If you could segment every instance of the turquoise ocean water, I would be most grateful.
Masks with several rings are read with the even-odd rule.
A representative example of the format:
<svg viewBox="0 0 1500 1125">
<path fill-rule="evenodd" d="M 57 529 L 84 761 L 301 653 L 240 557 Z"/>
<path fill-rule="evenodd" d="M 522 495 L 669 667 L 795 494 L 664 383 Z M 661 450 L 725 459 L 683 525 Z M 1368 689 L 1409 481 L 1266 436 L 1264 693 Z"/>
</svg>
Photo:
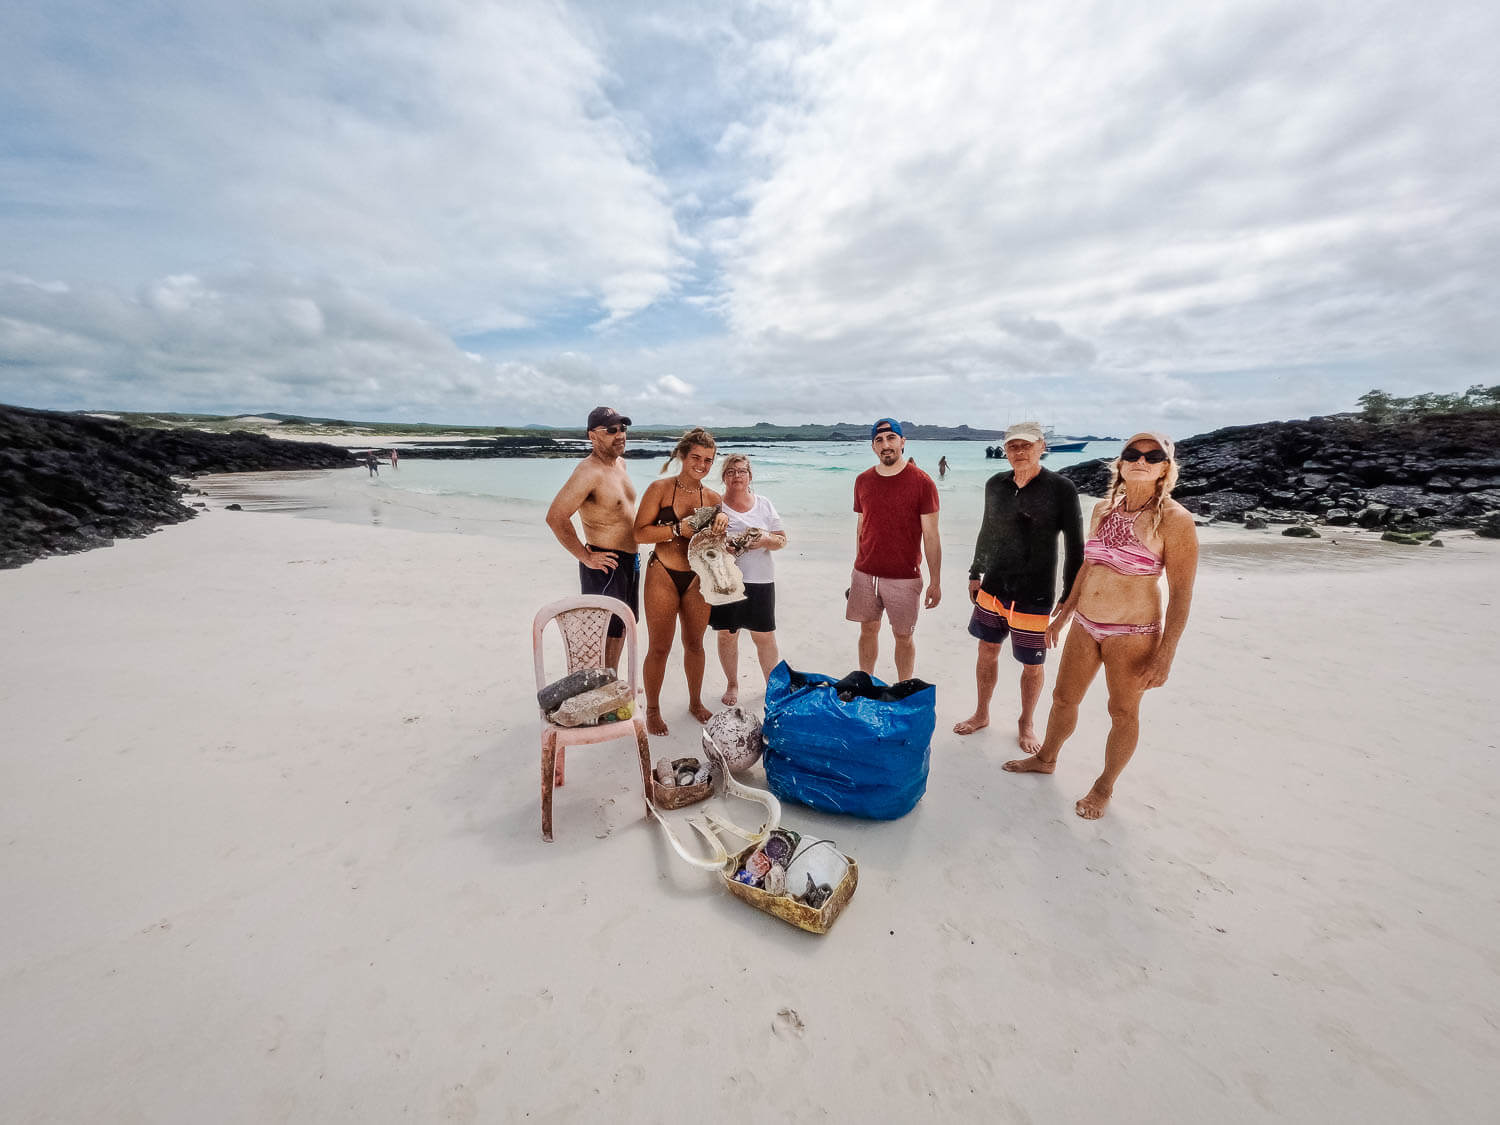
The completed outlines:
<svg viewBox="0 0 1500 1125">
<path fill-rule="evenodd" d="M 876 463 L 868 442 L 725 443 L 719 452 L 744 452 L 752 458 L 755 489 L 769 497 L 783 515 L 796 518 L 849 516 L 854 476 Z M 407 457 L 394 472 L 386 464 L 375 487 L 421 495 L 476 501 L 489 500 L 544 511 L 577 462 L 570 459 L 497 459 L 441 461 Z M 982 508 L 983 483 L 994 473 L 1009 469 L 1004 459 L 987 459 L 983 442 L 943 441 L 909 441 L 905 452 L 937 481 L 943 507 L 969 511 L 976 520 Z M 1053 469 L 1117 453 L 1118 442 L 1095 442 L 1079 453 L 1049 455 L 1043 464 Z M 662 460 L 627 459 L 626 465 L 639 493 L 661 474 Z M 937 462 L 946 455 L 950 469 L 945 480 L 938 481 Z M 708 483 L 719 485 L 717 462 Z M 363 469 L 346 471 L 365 475 Z"/>
</svg>

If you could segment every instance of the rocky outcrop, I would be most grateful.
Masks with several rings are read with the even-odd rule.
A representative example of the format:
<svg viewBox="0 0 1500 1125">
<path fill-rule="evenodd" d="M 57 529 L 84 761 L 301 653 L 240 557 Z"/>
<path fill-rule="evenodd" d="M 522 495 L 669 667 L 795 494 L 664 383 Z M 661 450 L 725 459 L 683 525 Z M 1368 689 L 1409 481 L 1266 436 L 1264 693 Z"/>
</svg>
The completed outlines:
<svg viewBox="0 0 1500 1125">
<path fill-rule="evenodd" d="M 1500 512 L 1500 412 L 1476 411 L 1394 423 L 1369 423 L 1354 417 L 1331 417 L 1226 428 L 1183 440 L 1176 445 L 1181 474 L 1173 496 L 1195 514 L 1213 519 L 1297 523 L 1311 516 L 1335 525 L 1356 524 L 1365 528 L 1480 527 L 1491 513 Z M 1085 494 L 1102 495 L 1107 488 L 1110 462 L 1105 460 L 1059 469 Z"/>
<path fill-rule="evenodd" d="M 195 512 L 178 501 L 183 489 L 173 478 L 203 473 L 337 468 L 355 464 L 348 451 L 331 445 L 277 441 L 258 434 L 143 429 L 104 419 L 0 405 L 0 568 L 12 568 L 36 558 L 108 545 L 115 539 L 141 537 L 157 527 L 189 519 Z"/>
</svg>

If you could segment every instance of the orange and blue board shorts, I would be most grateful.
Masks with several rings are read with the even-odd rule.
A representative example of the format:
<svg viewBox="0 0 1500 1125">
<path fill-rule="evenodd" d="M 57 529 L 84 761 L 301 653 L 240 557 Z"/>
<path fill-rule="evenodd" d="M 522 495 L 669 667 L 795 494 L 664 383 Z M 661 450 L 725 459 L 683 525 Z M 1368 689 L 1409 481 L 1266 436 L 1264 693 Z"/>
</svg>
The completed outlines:
<svg viewBox="0 0 1500 1125">
<path fill-rule="evenodd" d="M 1013 657 L 1024 665 L 1042 665 L 1046 655 L 1045 633 L 1050 621 L 1051 606 L 1004 599 L 981 589 L 976 593 L 968 633 L 983 642 L 1001 644 L 1009 635 Z"/>
</svg>

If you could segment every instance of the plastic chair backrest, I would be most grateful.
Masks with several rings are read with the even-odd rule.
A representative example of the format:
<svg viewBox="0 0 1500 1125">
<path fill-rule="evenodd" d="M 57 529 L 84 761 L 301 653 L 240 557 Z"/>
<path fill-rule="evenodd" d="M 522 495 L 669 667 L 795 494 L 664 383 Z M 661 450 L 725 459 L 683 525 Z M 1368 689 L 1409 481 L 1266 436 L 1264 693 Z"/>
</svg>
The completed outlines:
<svg viewBox="0 0 1500 1125">
<path fill-rule="evenodd" d="M 628 681 L 633 689 L 637 686 L 637 643 L 636 622 L 628 607 L 616 599 L 601 595 L 576 595 L 546 605 L 536 613 L 533 624 L 534 669 L 538 691 L 549 682 L 544 665 L 543 635 L 547 625 L 555 619 L 562 638 L 568 673 L 587 667 L 606 667 L 605 654 L 610 618 L 616 616 L 623 620 L 627 659 Z"/>
</svg>

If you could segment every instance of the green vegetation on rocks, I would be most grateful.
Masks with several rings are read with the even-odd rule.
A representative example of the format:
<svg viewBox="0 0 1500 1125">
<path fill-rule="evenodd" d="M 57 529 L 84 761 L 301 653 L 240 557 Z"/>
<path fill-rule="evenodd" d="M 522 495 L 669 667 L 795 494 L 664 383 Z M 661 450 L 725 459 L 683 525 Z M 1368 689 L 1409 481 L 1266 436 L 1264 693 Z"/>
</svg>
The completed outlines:
<svg viewBox="0 0 1500 1125">
<path fill-rule="evenodd" d="M 1395 397 L 1375 388 L 1358 398 L 1364 420 L 1372 422 L 1400 421 L 1437 415 L 1500 409 L 1500 385 L 1486 387 L 1476 383 L 1460 394 L 1428 393 L 1405 398 Z"/>
</svg>

